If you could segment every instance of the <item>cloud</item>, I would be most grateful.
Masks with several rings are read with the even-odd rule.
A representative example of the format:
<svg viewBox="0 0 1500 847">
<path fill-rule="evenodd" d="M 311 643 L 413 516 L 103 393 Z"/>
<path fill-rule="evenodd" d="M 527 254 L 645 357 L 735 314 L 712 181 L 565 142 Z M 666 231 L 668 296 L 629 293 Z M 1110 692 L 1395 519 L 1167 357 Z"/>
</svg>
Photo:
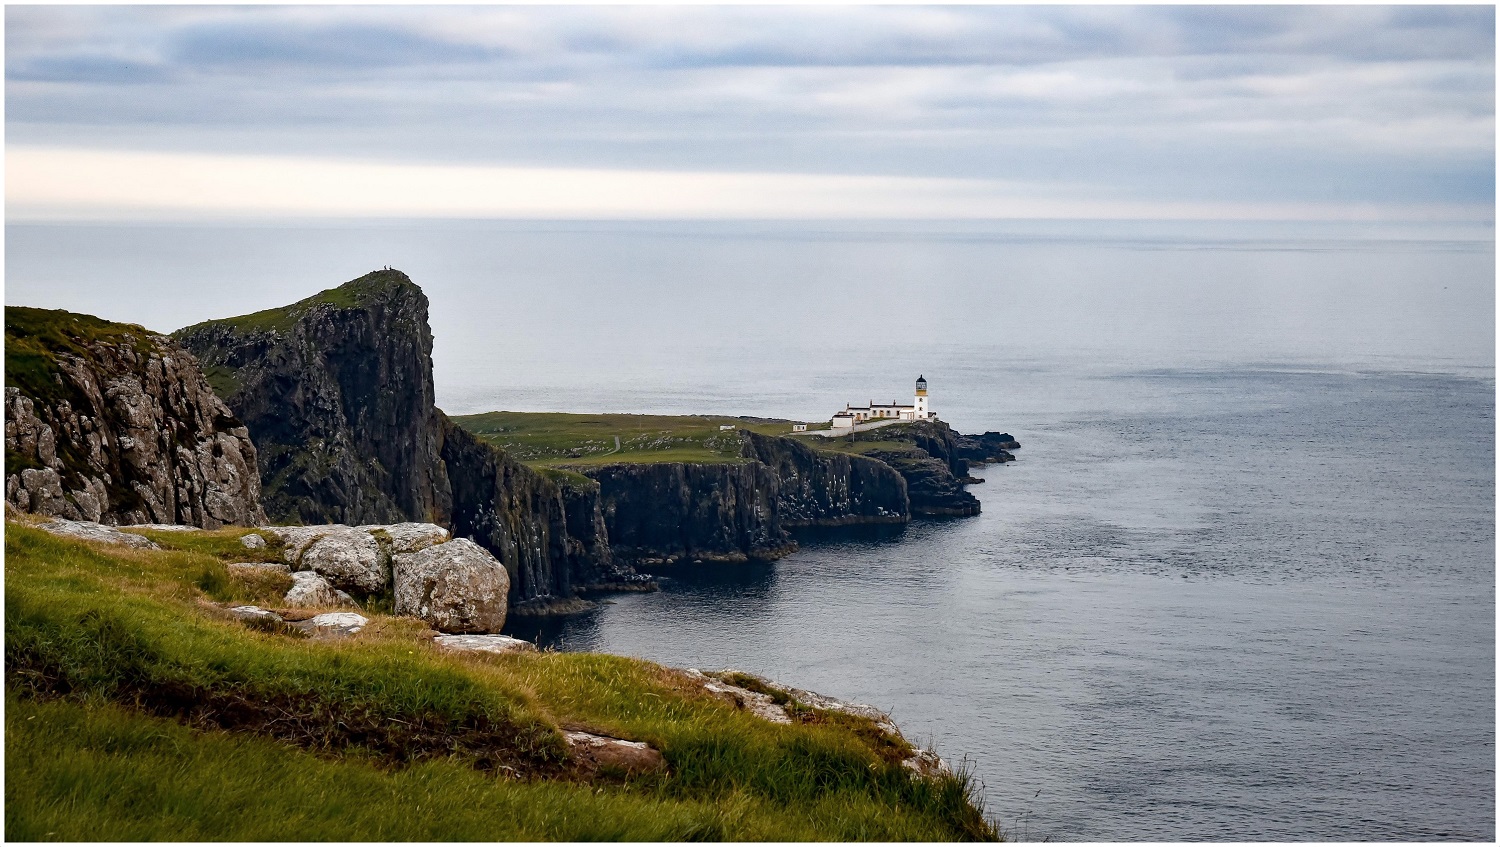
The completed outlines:
<svg viewBox="0 0 1500 847">
<path fill-rule="evenodd" d="M 700 172 L 431 165 L 278 157 L 215 156 L 16 147 L 8 151 L 6 166 L 6 213 L 11 220 L 243 217 L 648 219 L 995 219 L 1018 218 L 1243 220 L 1291 220 L 1484 219 L 1485 207 L 1435 205 L 1155 202 L 1090 195 L 1087 186 L 1029 185 L 995 181 L 817 174 Z"/>
<path fill-rule="evenodd" d="M 1494 184 L 1494 8 L 1488 7 L 1294 6 L 716 6 L 461 6 L 11 7 L 6 7 L 7 138 L 20 145 L 78 148 L 94 145 L 186 153 L 354 158 L 613 171 L 789 172 L 1025 182 L 1082 180 L 1139 200 L 1216 202 L 1244 198 L 1333 203 L 1387 202 L 1395 191 L 1412 203 L 1471 200 Z"/>
</svg>

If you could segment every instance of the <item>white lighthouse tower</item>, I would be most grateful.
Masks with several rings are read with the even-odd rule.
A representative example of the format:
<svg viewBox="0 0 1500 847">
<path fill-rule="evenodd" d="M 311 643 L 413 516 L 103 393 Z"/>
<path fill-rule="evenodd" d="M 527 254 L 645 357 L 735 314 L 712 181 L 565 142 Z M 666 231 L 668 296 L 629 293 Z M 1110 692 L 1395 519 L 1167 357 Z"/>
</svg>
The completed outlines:
<svg viewBox="0 0 1500 847">
<path fill-rule="evenodd" d="M 919 375 L 915 385 L 915 394 L 913 408 L 913 418 L 919 420 L 926 419 L 933 416 L 928 406 L 928 396 L 927 383 L 924 376 Z"/>
</svg>

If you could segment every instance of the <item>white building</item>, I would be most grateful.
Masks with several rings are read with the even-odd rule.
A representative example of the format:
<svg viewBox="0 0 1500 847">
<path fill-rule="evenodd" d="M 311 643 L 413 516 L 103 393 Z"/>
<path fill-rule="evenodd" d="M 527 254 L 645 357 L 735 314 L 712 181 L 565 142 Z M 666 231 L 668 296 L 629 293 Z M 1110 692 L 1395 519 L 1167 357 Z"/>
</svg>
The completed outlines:
<svg viewBox="0 0 1500 847">
<path fill-rule="evenodd" d="M 877 404 L 871 401 L 865 406 L 846 405 L 845 409 L 834 414 L 831 420 L 831 428 L 836 429 L 848 429 L 858 424 L 881 419 L 894 419 L 904 421 L 924 420 L 935 417 L 928 404 L 927 381 L 920 375 L 915 384 L 914 404 L 901 404 L 895 401 L 888 404 Z"/>
</svg>

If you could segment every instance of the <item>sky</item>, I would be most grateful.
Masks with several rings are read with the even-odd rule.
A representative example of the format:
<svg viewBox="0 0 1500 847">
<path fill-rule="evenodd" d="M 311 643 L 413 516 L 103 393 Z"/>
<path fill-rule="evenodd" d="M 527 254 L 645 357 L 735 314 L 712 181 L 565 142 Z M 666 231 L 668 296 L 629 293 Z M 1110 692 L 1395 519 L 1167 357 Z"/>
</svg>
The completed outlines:
<svg viewBox="0 0 1500 847">
<path fill-rule="evenodd" d="M 641 219 L 1173 219 L 1178 220 L 1493 221 L 1495 197 L 1495 23 L 1493 6 L 978 6 L 154 6 L 6 6 L 6 214 L 9 221 L 343 218 Z"/>
</svg>

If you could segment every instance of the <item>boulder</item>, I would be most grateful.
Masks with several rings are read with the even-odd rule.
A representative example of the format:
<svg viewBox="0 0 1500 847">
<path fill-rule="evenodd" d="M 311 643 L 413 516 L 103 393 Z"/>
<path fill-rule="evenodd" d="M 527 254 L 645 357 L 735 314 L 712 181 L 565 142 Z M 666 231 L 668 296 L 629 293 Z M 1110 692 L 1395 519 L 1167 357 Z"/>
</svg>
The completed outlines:
<svg viewBox="0 0 1500 847">
<path fill-rule="evenodd" d="M 531 642 L 502 635 L 491 634 L 479 635 L 440 635 L 433 639 L 436 645 L 446 650 L 462 652 L 481 652 L 499 654 L 530 652 L 537 652 L 537 646 Z"/>
<path fill-rule="evenodd" d="M 159 549 L 158 545 L 143 536 L 122 531 L 97 523 L 86 521 L 74 521 L 61 518 L 55 518 L 48 522 L 38 525 L 39 529 L 58 536 L 80 539 L 88 541 L 117 544 L 144 549 Z"/>
<path fill-rule="evenodd" d="M 321 614 L 304 621 L 289 624 L 310 634 L 330 636 L 344 636 L 356 634 L 368 623 L 368 619 L 361 615 L 350 612 L 335 612 Z"/>
<path fill-rule="evenodd" d="M 506 618 L 509 587 L 509 577 L 503 565 L 486 550 L 468 539 L 458 539 L 415 553 L 398 555 L 393 559 L 394 610 L 396 614 L 416 616 L 437 630 L 447 633 L 494 633 L 501 628 Z"/>
<path fill-rule="evenodd" d="M 245 548 L 255 550 L 266 548 L 266 541 L 260 534 L 251 533 L 240 538 L 241 543 Z"/>
<path fill-rule="evenodd" d="M 324 577 L 313 571 L 292 572 L 293 585 L 283 599 L 289 606 L 304 607 L 355 606 L 354 601 L 347 593 L 334 589 Z"/>
<path fill-rule="evenodd" d="M 280 615 L 253 605 L 244 605 L 228 609 L 229 614 L 242 621 L 255 621 L 262 620 L 279 622 L 283 620 Z"/>
<path fill-rule="evenodd" d="M 372 593 L 387 586 L 387 572 L 379 545 L 373 536 L 363 530 L 341 525 L 326 525 L 311 527 L 261 527 L 260 531 L 273 534 L 285 544 L 284 560 L 296 570 L 312 570 L 322 575 L 336 588 Z"/>
<path fill-rule="evenodd" d="M 448 541 L 450 534 L 448 530 L 435 524 L 410 522 L 385 525 L 364 525 L 357 528 L 375 534 L 383 534 L 390 542 L 390 552 L 394 555 L 418 552 L 422 550 Z"/>
</svg>

